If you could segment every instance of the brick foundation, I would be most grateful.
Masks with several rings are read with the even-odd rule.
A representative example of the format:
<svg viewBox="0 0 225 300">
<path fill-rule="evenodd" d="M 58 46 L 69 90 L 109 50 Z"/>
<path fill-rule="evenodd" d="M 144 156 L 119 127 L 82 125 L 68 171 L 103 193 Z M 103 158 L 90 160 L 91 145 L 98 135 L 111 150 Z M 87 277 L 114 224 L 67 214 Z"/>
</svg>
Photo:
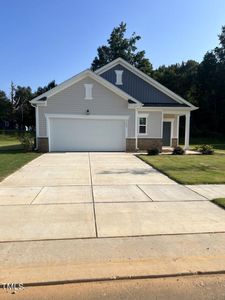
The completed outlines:
<svg viewBox="0 0 225 300">
<path fill-rule="evenodd" d="M 47 137 L 45 138 L 38 138 L 38 150 L 41 152 L 49 152 L 49 146 L 48 139 Z"/>
<path fill-rule="evenodd" d="M 135 139 L 131 138 L 127 138 L 126 141 L 126 151 L 130 152 L 135 151 L 136 151 L 135 143 Z"/>
<path fill-rule="evenodd" d="M 178 146 L 178 139 L 176 138 L 172 138 L 172 147 L 174 148 Z"/>
<path fill-rule="evenodd" d="M 141 150 L 146 150 L 154 148 L 158 148 L 161 152 L 162 148 L 162 139 L 158 138 L 138 138 L 138 149 Z M 126 141 L 126 151 L 130 152 L 138 150 L 135 147 L 135 139 L 133 138 L 127 138 Z"/>
<path fill-rule="evenodd" d="M 160 138 L 138 138 L 138 146 L 139 150 L 146 150 L 156 148 L 158 148 L 161 152 L 162 148 L 162 139 Z"/>
<path fill-rule="evenodd" d="M 161 152 L 162 148 L 162 139 L 150 138 L 138 138 L 138 149 L 141 150 L 146 150 L 154 148 L 158 148 Z M 47 137 L 45 138 L 38 138 L 38 150 L 41 152 L 49 152 L 49 146 L 48 139 Z M 135 151 L 137 150 L 135 146 L 135 139 L 133 138 L 127 138 L 126 141 L 126 151 L 130 152 Z M 177 139 L 175 139 L 174 144 L 175 146 L 175 141 L 177 144 Z"/>
</svg>

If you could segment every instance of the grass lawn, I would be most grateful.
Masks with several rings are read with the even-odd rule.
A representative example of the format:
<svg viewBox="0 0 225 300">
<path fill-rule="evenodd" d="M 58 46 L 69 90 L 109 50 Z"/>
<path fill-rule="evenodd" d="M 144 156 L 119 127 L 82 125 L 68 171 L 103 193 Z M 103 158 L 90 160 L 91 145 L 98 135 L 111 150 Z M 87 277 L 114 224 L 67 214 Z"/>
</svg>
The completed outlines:
<svg viewBox="0 0 225 300">
<path fill-rule="evenodd" d="M 225 198 L 220 198 L 212 200 L 212 202 L 225 209 Z"/>
<path fill-rule="evenodd" d="M 10 151 L 0 151 L 0 180 L 1 182 L 4 178 L 17 170 L 27 163 L 34 159 L 40 155 L 40 153 L 31 152 L 27 152 L 27 153 L 22 150 L 14 150 Z"/>
<path fill-rule="evenodd" d="M 7 176 L 14 172 L 30 161 L 34 159 L 40 155 L 40 153 L 30 152 L 24 152 L 22 148 L 22 146 L 16 137 L 14 136 L 0 134 L 0 181 L 1 181 Z"/>
<path fill-rule="evenodd" d="M 0 134 L 0 151 L 15 150 L 22 149 L 22 146 L 20 142 L 16 136 L 14 135 L 10 135 Z"/>
<path fill-rule="evenodd" d="M 183 155 L 179 156 L 167 155 L 151 156 L 143 155 L 139 155 L 140 158 L 160 171 L 179 183 L 184 184 L 220 184 L 225 183 L 225 155 L 217 154 L 212 155 Z"/>
</svg>

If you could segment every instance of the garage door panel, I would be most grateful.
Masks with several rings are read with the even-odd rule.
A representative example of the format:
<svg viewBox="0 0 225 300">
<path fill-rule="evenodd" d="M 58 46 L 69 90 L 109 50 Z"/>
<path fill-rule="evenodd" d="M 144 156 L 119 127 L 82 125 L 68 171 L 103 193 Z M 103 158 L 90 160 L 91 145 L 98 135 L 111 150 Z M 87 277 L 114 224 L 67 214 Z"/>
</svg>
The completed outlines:
<svg viewBox="0 0 225 300">
<path fill-rule="evenodd" d="M 85 119 L 80 119 L 52 118 L 49 123 L 50 129 L 50 151 L 125 151 L 125 120 Z"/>
</svg>

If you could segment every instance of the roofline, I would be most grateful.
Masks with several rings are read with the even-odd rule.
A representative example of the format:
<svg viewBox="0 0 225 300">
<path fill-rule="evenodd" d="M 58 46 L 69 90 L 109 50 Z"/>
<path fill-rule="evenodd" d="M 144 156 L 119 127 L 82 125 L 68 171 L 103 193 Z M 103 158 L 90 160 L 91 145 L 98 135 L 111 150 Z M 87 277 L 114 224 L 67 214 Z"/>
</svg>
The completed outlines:
<svg viewBox="0 0 225 300">
<path fill-rule="evenodd" d="M 159 107 L 155 106 L 149 107 L 144 106 L 139 109 L 146 111 L 144 110 L 149 111 L 176 111 L 189 112 L 199 109 L 198 107 L 171 107 L 163 106 Z"/>
<path fill-rule="evenodd" d="M 194 109 L 195 109 L 195 106 L 191 104 L 191 103 L 184 99 L 180 96 L 173 92 L 169 89 L 141 71 L 123 59 L 119 57 L 106 65 L 96 70 L 95 73 L 98 75 L 100 75 L 106 71 L 110 69 L 115 65 L 119 63 L 126 67 L 128 69 L 135 74 L 156 88 L 179 103 L 183 103 Z"/>
<path fill-rule="evenodd" d="M 78 74 L 63 82 L 54 88 L 36 97 L 29 102 L 32 104 L 39 104 L 43 102 L 39 100 L 44 97 L 45 97 L 49 98 L 62 91 L 67 88 L 83 79 L 88 76 L 95 80 L 110 90 L 117 94 L 121 97 L 127 100 L 130 99 L 136 103 L 142 105 L 144 105 L 142 103 L 128 94 L 100 76 L 95 73 L 89 69 L 87 69 L 82 72 Z"/>
</svg>

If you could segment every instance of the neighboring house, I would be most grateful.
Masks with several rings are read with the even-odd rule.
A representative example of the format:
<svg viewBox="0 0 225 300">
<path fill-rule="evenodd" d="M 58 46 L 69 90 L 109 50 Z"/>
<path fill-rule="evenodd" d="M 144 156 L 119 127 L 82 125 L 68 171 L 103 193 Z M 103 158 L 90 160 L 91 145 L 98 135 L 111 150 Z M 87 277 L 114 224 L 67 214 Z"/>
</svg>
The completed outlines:
<svg viewBox="0 0 225 300">
<path fill-rule="evenodd" d="M 94 72 L 90 70 L 86 70 L 32 100 L 30 104 L 36 108 L 36 128 L 37 148 L 41 151 L 133 151 L 157 147 L 161 150 L 162 146 L 178 146 L 179 116 L 185 116 L 185 148 L 189 148 L 190 112 L 197 108 L 122 59 L 119 58 Z"/>
</svg>

